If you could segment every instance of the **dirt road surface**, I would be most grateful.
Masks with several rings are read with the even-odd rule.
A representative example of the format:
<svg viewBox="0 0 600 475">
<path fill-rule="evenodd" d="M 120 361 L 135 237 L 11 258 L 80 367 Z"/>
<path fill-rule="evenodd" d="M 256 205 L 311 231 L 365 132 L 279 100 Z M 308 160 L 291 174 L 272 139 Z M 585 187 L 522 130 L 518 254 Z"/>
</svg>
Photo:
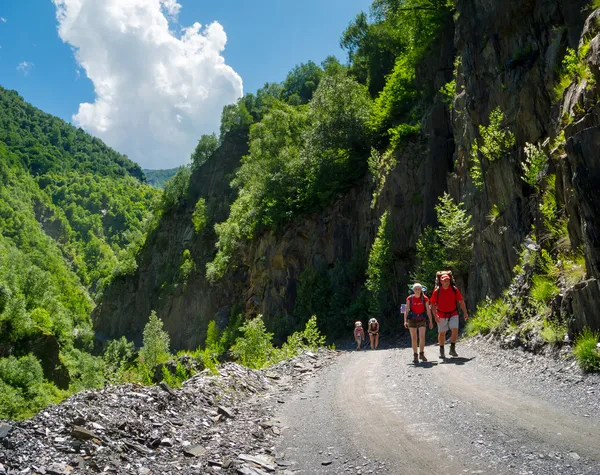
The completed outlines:
<svg viewBox="0 0 600 475">
<path fill-rule="evenodd" d="M 284 428 L 278 451 L 299 473 L 314 474 L 510 474 L 600 474 L 600 385 L 597 378 L 571 380 L 543 374 L 547 369 L 538 360 L 532 359 L 513 364 L 505 359 L 494 357 L 494 351 L 483 354 L 469 345 L 458 345 L 460 358 L 437 361 L 438 348 L 432 346 L 426 349 L 430 362 L 412 365 L 412 349 L 403 348 L 343 352 L 335 363 L 309 382 L 300 394 L 291 394 L 276 414 Z"/>
</svg>

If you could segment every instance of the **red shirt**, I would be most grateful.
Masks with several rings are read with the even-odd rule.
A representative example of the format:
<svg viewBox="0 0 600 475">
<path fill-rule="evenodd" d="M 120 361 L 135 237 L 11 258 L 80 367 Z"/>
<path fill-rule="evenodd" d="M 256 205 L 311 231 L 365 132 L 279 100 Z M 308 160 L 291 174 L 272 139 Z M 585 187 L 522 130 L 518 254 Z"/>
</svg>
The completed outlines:
<svg viewBox="0 0 600 475">
<path fill-rule="evenodd" d="M 416 314 L 421 314 L 427 312 L 421 298 L 422 296 L 426 304 L 430 299 L 422 294 L 418 299 L 415 295 L 408 296 L 407 301 L 407 307 L 410 303 L 410 311 Z"/>
<path fill-rule="evenodd" d="M 434 290 L 431 299 L 431 304 L 437 304 L 437 309 L 438 317 L 444 318 L 448 318 L 455 315 L 458 315 L 457 308 L 457 302 L 464 300 L 459 290 L 455 287 L 454 291 L 450 286 L 447 290 L 441 287 Z"/>
</svg>

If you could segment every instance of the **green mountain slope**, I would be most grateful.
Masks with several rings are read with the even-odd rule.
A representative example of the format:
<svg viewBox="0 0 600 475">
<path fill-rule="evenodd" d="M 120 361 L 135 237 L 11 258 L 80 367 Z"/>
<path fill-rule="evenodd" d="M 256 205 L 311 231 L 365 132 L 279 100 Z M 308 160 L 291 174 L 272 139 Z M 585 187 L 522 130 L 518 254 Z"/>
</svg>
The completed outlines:
<svg viewBox="0 0 600 475">
<path fill-rule="evenodd" d="M 100 384 L 103 376 L 97 362 L 88 352 L 93 344 L 90 315 L 93 305 L 93 298 L 126 258 L 136 240 L 143 234 L 143 227 L 151 215 L 151 206 L 159 192 L 148 185 L 139 166 L 84 132 L 27 104 L 16 92 L 0 89 L 0 418 L 26 416 L 49 402 L 65 395 L 68 391 Z"/>
<path fill-rule="evenodd" d="M 144 169 L 143 171 L 147 179 L 148 183 L 157 188 L 163 189 L 167 181 L 174 176 L 177 172 L 178 168 L 168 169 L 154 170 Z"/>
</svg>

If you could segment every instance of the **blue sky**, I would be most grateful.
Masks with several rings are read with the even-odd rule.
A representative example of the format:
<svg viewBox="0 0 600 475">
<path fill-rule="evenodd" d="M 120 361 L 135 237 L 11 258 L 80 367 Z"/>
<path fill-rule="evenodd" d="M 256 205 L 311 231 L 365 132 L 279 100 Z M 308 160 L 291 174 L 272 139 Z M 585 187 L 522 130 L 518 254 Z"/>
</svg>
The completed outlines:
<svg viewBox="0 0 600 475">
<path fill-rule="evenodd" d="M 239 91 L 234 75 L 241 76 L 244 92 L 253 92 L 267 81 L 281 81 L 294 65 L 311 60 L 319 62 L 332 53 L 345 62 L 345 54 L 339 47 L 339 39 L 346 26 L 360 11 L 368 9 L 371 0 L 306 0 L 299 2 L 288 0 L 261 0 L 253 2 L 244 0 L 179 0 L 178 17 L 171 17 L 165 13 L 172 35 L 180 38 L 183 27 L 190 27 L 197 21 L 204 26 L 214 21 L 219 23 L 227 36 L 227 44 L 220 54 L 233 71 L 226 73 L 221 85 L 227 91 L 219 95 L 219 101 L 231 102 Z M 107 119 L 97 110 L 79 111 L 81 103 L 94 103 L 97 99 L 93 83 L 87 76 L 87 71 L 76 63 L 72 45 L 80 47 L 82 52 L 87 51 L 88 64 L 99 55 L 84 35 L 91 27 L 82 24 L 73 31 L 63 34 L 70 44 L 64 43 L 59 36 L 57 29 L 56 6 L 51 0 L 6 0 L 0 3 L 0 86 L 15 89 L 28 101 L 45 111 L 71 122 L 74 114 L 80 113 L 75 123 L 106 140 L 111 145 L 142 163 L 148 153 L 139 143 L 128 150 L 118 149 L 125 139 L 114 134 L 95 123 Z M 180 163 L 183 159 L 177 155 L 159 164 L 148 161 L 142 165 L 154 167 Z M 201 126 L 196 117 L 197 131 L 190 127 L 185 133 L 206 132 L 215 123 L 208 121 Z M 102 51 L 116 56 L 124 47 L 106 45 Z M 204 112 L 212 117 L 222 106 L 220 102 Z M 132 93 L 121 90 L 121 101 L 125 103 Z M 101 23 L 103 13 L 98 9 L 91 14 Z M 139 125 L 127 134 L 141 133 L 144 124 Z M 147 115 L 154 113 L 148 104 L 140 113 Z M 178 122 L 185 124 L 186 114 L 176 114 Z M 122 0 L 126 2 L 154 2 L 158 0 Z M 108 124 L 120 123 L 108 114 Z M 176 154 L 187 154 L 189 144 Z M 102 77 L 96 75 L 95 84 L 102 84 Z M 175 4 L 176 0 L 160 0 L 165 3 Z M 135 121 L 135 117 L 127 116 L 127 123 Z M 216 45 L 220 37 L 217 31 L 214 35 Z M 76 0 L 55 0 L 67 4 Z M 118 64 L 109 66 L 118 72 Z M 102 69 L 105 65 L 98 65 L 95 70 Z M 99 30 L 95 36 L 102 35 L 103 30 Z M 138 105 L 131 103 L 132 111 Z M 156 105 L 164 109 L 165 103 Z M 132 45 L 132 55 L 136 51 Z"/>
</svg>

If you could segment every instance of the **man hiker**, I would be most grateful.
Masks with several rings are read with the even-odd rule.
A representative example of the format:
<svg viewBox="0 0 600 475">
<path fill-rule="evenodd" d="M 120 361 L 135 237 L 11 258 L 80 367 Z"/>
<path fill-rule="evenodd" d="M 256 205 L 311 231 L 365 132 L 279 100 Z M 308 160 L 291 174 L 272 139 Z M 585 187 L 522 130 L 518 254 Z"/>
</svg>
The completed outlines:
<svg viewBox="0 0 600 475">
<path fill-rule="evenodd" d="M 450 271 L 437 272 L 436 287 L 430 299 L 430 304 L 438 326 L 438 339 L 440 350 L 440 358 L 445 360 L 445 351 L 444 346 L 446 338 L 446 332 L 451 329 L 451 345 L 449 353 L 452 356 L 458 356 L 455 347 L 458 336 L 459 323 L 458 310 L 458 305 L 460 305 L 465 321 L 468 320 L 468 314 L 464 300 L 459 290 L 454 284 L 452 274 Z"/>
</svg>

